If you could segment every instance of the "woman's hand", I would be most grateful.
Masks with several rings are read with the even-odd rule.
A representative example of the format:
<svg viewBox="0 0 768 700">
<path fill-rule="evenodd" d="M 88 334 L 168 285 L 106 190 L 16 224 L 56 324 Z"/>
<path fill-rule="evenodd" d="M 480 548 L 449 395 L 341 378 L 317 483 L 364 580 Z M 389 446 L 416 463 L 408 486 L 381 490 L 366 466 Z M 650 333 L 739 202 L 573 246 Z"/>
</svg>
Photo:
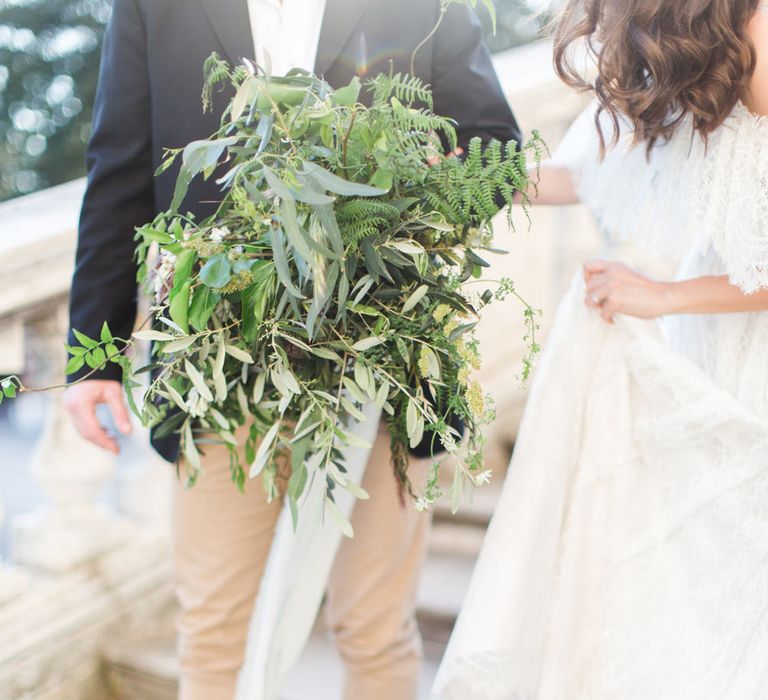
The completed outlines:
<svg viewBox="0 0 768 700">
<path fill-rule="evenodd" d="M 584 276 L 587 290 L 585 302 L 588 306 L 599 310 L 603 319 L 611 324 L 616 313 L 647 319 L 655 318 L 671 312 L 669 300 L 670 284 L 650 279 L 631 269 L 622 263 L 599 260 L 584 263 Z"/>
</svg>

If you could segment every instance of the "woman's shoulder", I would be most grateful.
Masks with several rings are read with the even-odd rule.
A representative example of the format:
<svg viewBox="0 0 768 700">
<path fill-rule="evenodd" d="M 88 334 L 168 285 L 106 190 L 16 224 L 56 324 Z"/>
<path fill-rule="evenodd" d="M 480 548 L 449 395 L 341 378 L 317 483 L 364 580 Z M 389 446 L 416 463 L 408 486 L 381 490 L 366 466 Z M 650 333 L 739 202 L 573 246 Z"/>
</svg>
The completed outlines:
<svg viewBox="0 0 768 700">
<path fill-rule="evenodd" d="M 755 71 L 751 80 L 749 94 L 745 99 L 751 111 L 756 114 L 763 115 L 768 115 L 768 3 L 763 2 L 749 24 L 748 31 L 756 52 L 757 61 Z"/>
</svg>

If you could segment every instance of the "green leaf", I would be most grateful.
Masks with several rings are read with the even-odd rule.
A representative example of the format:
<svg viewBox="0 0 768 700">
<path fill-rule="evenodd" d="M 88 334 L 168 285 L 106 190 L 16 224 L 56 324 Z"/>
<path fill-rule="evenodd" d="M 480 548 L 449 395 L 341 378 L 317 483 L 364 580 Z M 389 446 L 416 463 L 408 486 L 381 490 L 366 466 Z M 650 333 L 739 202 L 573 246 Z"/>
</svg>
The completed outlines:
<svg viewBox="0 0 768 700">
<path fill-rule="evenodd" d="M 7 379 L 2 382 L 2 391 L 3 395 L 7 398 L 14 398 L 17 392 L 17 388 L 13 381 L 9 379 Z"/>
<path fill-rule="evenodd" d="M 376 406 L 379 410 L 383 409 L 384 404 L 387 400 L 390 388 L 391 388 L 388 382 L 383 382 L 385 383 L 381 384 L 375 397 L 374 402 Z"/>
<path fill-rule="evenodd" d="M 306 234 L 301 228 L 298 222 L 294 199 L 282 199 L 280 203 L 280 214 L 283 227 L 288 240 L 298 254 L 306 261 L 310 260 L 311 252 L 307 240 Z"/>
<path fill-rule="evenodd" d="M 356 498 L 360 500 L 369 500 L 370 496 L 367 491 L 357 484 L 348 480 L 343 487 Z"/>
<path fill-rule="evenodd" d="M 341 512 L 336 504 L 331 499 L 326 496 L 325 499 L 326 509 L 331 518 L 335 523 L 345 537 L 352 538 L 354 535 L 354 531 L 350 522 Z"/>
<path fill-rule="evenodd" d="M 237 121 L 242 115 L 246 107 L 250 105 L 256 98 L 258 93 L 255 85 L 251 78 L 246 78 L 241 84 L 232 102 L 230 110 L 230 116 L 232 121 Z"/>
<path fill-rule="evenodd" d="M 177 337 L 164 332 L 153 330 L 145 330 L 143 331 L 137 331 L 132 334 L 134 338 L 140 340 L 157 341 L 161 342 L 166 341 L 173 341 Z"/>
<path fill-rule="evenodd" d="M 356 362 L 354 366 L 354 375 L 355 381 L 363 391 L 367 391 L 370 384 L 370 376 L 367 367 L 360 362 Z"/>
<path fill-rule="evenodd" d="M 99 345 L 98 341 L 92 339 L 75 329 L 72 329 L 73 333 L 79 342 L 85 347 L 89 349 L 95 348 Z"/>
<path fill-rule="evenodd" d="M 381 255 L 369 239 L 365 238 L 360 242 L 360 246 L 363 253 L 364 261 L 369 274 L 375 278 L 382 276 L 391 282 L 394 282 L 388 271 Z"/>
<path fill-rule="evenodd" d="M 277 272 L 278 278 L 281 283 L 291 295 L 299 299 L 306 298 L 294 284 L 291 277 L 285 245 L 285 238 L 281 229 L 273 229 L 271 232 L 271 241 L 275 266 Z"/>
<path fill-rule="evenodd" d="M 262 440 L 257 450 L 255 458 L 250 468 L 249 478 L 257 477 L 266 465 L 272 450 L 273 444 L 277 436 L 282 423 L 278 421 L 270 428 Z"/>
<path fill-rule="evenodd" d="M 475 253 L 471 249 L 467 248 L 465 250 L 465 254 L 468 260 L 470 260 L 474 264 L 486 268 L 490 267 L 490 263 L 489 263 Z"/>
<path fill-rule="evenodd" d="M 93 349 L 92 356 L 97 368 L 102 369 L 106 365 L 107 361 L 106 353 L 103 348 L 99 347 Z"/>
<path fill-rule="evenodd" d="M 315 355 L 323 359 L 332 360 L 339 364 L 343 361 L 341 357 L 338 353 L 323 347 L 319 346 L 310 346 L 310 352 Z"/>
<path fill-rule="evenodd" d="M 186 146 L 182 153 L 182 162 L 194 175 L 215 166 L 226 148 L 237 143 L 237 136 L 226 137 L 226 138 L 210 140 L 206 139 L 202 140 L 193 141 Z"/>
<path fill-rule="evenodd" d="M 232 274 L 230 261 L 225 253 L 220 253 L 209 258 L 200 270 L 199 277 L 202 282 L 208 287 L 217 289 L 225 286 L 231 279 Z"/>
<path fill-rule="evenodd" d="M 350 446 L 362 449 L 371 449 L 372 446 L 370 442 L 367 441 L 360 436 L 353 432 L 346 432 L 344 435 L 346 443 Z"/>
<path fill-rule="evenodd" d="M 251 355 L 245 351 L 235 346 L 229 345 L 225 345 L 224 348 L 227 354 L 244 363 L 252 364 L 254 361 Z"/>
<path fill-rule="evenodd" d="M 372 336 L 360 340 L 354 343 L 352 346 L 353 349 L 360 352 L 364 352 L 385 342 L 385 338 L 376 336 Z"/>
<path fill-rule="evenodd" d="M 314 206 L 333 205 L 335 198 L 324 193 L 316 188 L 312 179 L 301 173 L 296 173 L 296 179 L 300 186 L 299 188 L 290 190 L 291 194 L 296 201 L 308 204 Z"/>
<path fill-rule="evenodd" d="M 213 407 L 209 408 L 209 413 L 222 430 L 228 431 L 231 427 L 229 423 L 223 415 Z"/>
<path fill-rule="evenodd" d="M 343 240 L 336 216 L 332 205 L 329 204 L 325 205 L 319 205 L 313 206 L 314 211 L 318 221 L 324 231 L 333 250 L 337 255 L 341 256 L 344 251 L 344 247 Z"/>
<path fill-rule="evenodd" d="M 254 405 L 258 405 L 261 401 L 263 397 L 266 379 L 266 373 L 261 373 L 256 376 L 252 394 L 252 398 Z"/>
<path fill-rule="evenodd" d="M 73 374 L 82 368 L 85 363 L 85 358 L 82 354 L 78 356 L 73 356 L 67 363 L 64 370 L 66 375 L 70 375 Z"/>
<path fill-rule="evenodd" d="M 189 248 L 185 248 L 177 257 L 174 267 L 174 273 L 173 275 L 174 285 L 170 295 L 172 299 L 178 291 L 183 288 L 185 284 L 189 282 L 192 276 L 192 270 L 197 258 L 197 252 L 193 249 Z"/>
<path fill-rule="evenodd" d="M 185 371 L 193 385 L 197 390 L 199 395 L 208 402 L 213 402 L 213 395 L 209 388 L 206 384 L 203 376 L 200 372 L 189 360 L 185 358 L 184 363 Z"/>
<path fill-rule="evenodd" d="M 359 77 L 356 75 L 348 85 L 338 89 L 332 94 L 332 102 L 336 105 L 348 107 L 352 107 L 357 103 L 361 89 L 361 82 Z"/>
<path fill-rule="evenodd" d="M 201 285 L 196 288 L 192 296 L 192 300 L 189 308 L 188 317 L 189 325 L 199 332 L 205 329 L 210 318 L 216 306 L 220 299 L 220 295 L 207 286 Z"/>
<path fill-rule="evenodd" d="M 413 400 L 409 400 L 406 412 L 406 426 L 407 434 L 409 438 L 416 432 L 419 415 L 418 406 Z"/>
<path fill-rule="evenodd" d="M 186 336 L 188 337 L 183 337 L 168 343 L 162 347 L 162 353 L 167 354 L 171 354 L 185 349 L 194 343 L 198 339 L 194 336 Z"/>
<path fill-rule="evenodd" d="M 180 412 L 174 412 L 153 430 L 153 436 L 157 438 L 162 438 L 167 437 L 177 430 L 187 418 L 187 414 Z"/>
<path fill-rule="evenodd" d="M 355 399 L 361 403 L 363 403 L 366 401 L 366 397 L 365 393 L 357 384 L 357 383 L 350 378 L 345 376 L 342 380 L 342 382 L 345 388 Z"/>
<path fill-rule="evenodd" d="M 441 374 L 439 360 L 436 353 L 429 346 L 423 345 L 421 349 L 421 352 L 426 361 L 427 367 L 427 378 L 439 379 Z"/>
<path fill-rule="evenodd" d="M 198 173 L 215 167 L 225 148 L 237 142 L 237 137 L 229 137 L 224 139 L 212 140 L 203 140 L 193 141 L 184 148 L 181 167 L 177 180 L 171 205 L 171 211 L 177 211 L 187 193 L 188 187 L 192 180 Z"/>
<path fill-rule="evenodd" d="M 311 176 L 315 182 L 321 186 L 324 190 L 330 191 L 343 196 L 354 196 L 371 197 L 380 196 L 386 194 L 387 190 L 363 184 L 353 183 L 342 178 L 334 174 L 315 163 L 308 161 L 304 163 L 304 173 Z"/>
<path fill-rule="evenodd" d="M 186 458 L 191 467 L 196 471 L 200 469 L 201 465 L 200 456 L 198 451 L 195 445 L 191 427 L 191 423 L 188 419 L 184 425 L 182 442 L 183 444 L 183 451 Z"/>
<path fill-rule="evenodd" d="M 394 173 L 391 171 L 380 167 L 374 174 L 370 181 L 370 185 L 376 188 L 388 191 L 394 186 Z"/>
<path fill-rule="evenodd" d="M 429 285 L 421 285 L 410 295 L 403 306 L 402 311 L 403 313 L 407 313 L 413 309 L 422 300 L 429 290 Z"/>
<path fill-rule="evenodd" d="M 182 330 L 185 334 L 189 333 L 189 325 L 188 321 L 189 305 L 191 285 L 191 281 L 187 281 L 174 296 L 170 304 L 169 311 L 171 318 Z"/>
<path fill-rule="evenodd" d="M 105 321 L 101 329 L 100 338 L 102 342 L 106 344 L 108 343 L 112 343 L 114 339 L 106 321 Z"/>
<path fill-rule="evenodd" d="M 290 190 L 273 170 L 267 166 L 263 164 L 263 172 L 268 185 L 273 192 L 284 201 L 293 201 L 293 196 Z"/>
<path fill-rule="evenodd" d="M 415 241 L 394 241 L 388 244 L 391 247 L 411 256 L 424 254 L 425 252 L 423 247 Z"/>
<path fill-rule="evenodd" d="M 189 412 L 188 411 L 184 400 L 180 393 L 167 381 L 163 380 L 162 383 L 165 390 L 167 392 L 174 404 L 185 413 Z"/>
<path fill-rule="evenodd" d="M 249 413 L 248 401 L 241 383 L 237 383 L 236 388 L 236 396 L 240 410 L 243 415 L 247 417 Z"/>
<path fill-rule="evenodd" d="M 312 442 L 312 436 L 307 436 L 291 445 L 291 460 L 292 474 L 289 480 L 286 491 L 288 495 L 298 500 L 303 493 L 305 487 L 308 480 L 308 471 L 305 463 L 305 459 L 308 449 Z"/>
<path fill-rule="evenodd" d="M 342 406 L 347 412 L 347 413 L 357 420 L 359 422 L 363 422 L 367 421 L 365 414 L 355 406 L 348 400 L 342 396 L 341 401 Z"/>
</svg>

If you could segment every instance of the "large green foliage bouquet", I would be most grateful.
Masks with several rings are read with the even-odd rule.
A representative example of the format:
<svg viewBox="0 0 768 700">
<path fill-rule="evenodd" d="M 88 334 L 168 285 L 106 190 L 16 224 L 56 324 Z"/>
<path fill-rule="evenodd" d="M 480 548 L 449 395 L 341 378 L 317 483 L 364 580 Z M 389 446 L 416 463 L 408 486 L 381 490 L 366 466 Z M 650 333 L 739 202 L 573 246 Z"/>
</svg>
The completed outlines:
<svg viewBox="0 0 768 700">
<path fill-rule="evenodd" d="M 483 482 L 481 426 L 493 416 L 490 403 L 470 375 L 480 362 L 474 331 L 482 306 L 516 291 L 509 280 L 501 280 L 496 292 L 470 293 L 492 246 L 491 220 L 501 203 L 528 189 L 528 157 L 539 159 L 541 144 L 536 135 L 528 145 L 472 142 L 463 158 L 445 157 L 442 139 L 456 149 L 454 124 L 433 112 L 430 90 L 415 77 L 383 74 L 363 84 L 357 79 L 335 92 L 326 82 L 297 70 L 285 77 L 267 77 L 248 66 L 233 68 L 214 55 L 206 63 L 205 103 L 220 83 L 230 82 L 235 92 L 214 137 L 169 152 L 161 170 L 182 159 L 172 208 L 136 231 L 140 279 L 154 286 L 153 329 L 135 331 L 132 339 L 115 339 L 105 323 L 100 339 L 76 333 L 81 345 L 69 347 L 68 373 L 114 361 L 122 366 L 129 397 L 139 385 L 135 375 L 152 370 L 152 378 L 135 413 L 160 435 L 179 432 L 189 480 L 194 483 L 205 443 L 220 442 L 230 447 L 232 479 L 241 489 L 247 476 L 261 476 L 271 497 L 280 491 L 279 455 L 290 452 L 292 469 L 286 492 L 295 515 L 309 479 L 325 479 L 328 511 L 347 528 L 334 504 L 334 488 L 346 488 L 360 498 L 366 494 L 345 478 L 344 448 L 361 444 L 349 424 L 365 418 L 362 408 L 371 401 L 384 412 L 390 432 L 394 469 L 404 488 L 412 490 L 407 471 L 408 449 L 426 440 L 455 456 L 454 501 L 467 483 Z M 178 211 L 192 178 L 215 175 L 222 188 L 222 199 L 214 216 L 199 222 Z M 152 362 L 139 368 L 124 350 L 136 340 L 153 340 Z M 421 485 L 418 504 L 426 508 L 439 494 L 436 465 L 427 484 Z M 525 305 L 531 348 L 534 352 L 534 310 Z M 463 439 L 450 418 L 456 416 L 467 426 Z M 369 91 L 369 107 L 360 103 L 361 90 Z"/>
</svg>

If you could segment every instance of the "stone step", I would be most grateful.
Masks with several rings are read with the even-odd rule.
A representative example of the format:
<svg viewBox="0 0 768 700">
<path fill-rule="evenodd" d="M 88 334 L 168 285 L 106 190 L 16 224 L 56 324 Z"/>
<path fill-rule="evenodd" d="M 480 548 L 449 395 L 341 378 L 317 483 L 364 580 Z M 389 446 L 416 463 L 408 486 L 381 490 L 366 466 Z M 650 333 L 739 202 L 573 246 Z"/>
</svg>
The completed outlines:
<svg viewBox="0 0 768 700">
<path fill-rule="evenodd" d="M 168 638 L 145 642 L 111 642 L 103 648 L 103 660 L 104 672 L 110 700 L 176 700 L 178 687 L 179 669 L 174 639 Z"/>
<path fill-rule="evenodd" d="M 418 620 L 427 651 L 423 685 L 428 687 L 461 606 L 484 534 L 483 528 L 451 522 L 436 522 L 432 531 L 429 556 L 425 564 L 418 593 Z M 147 641 L 114 641 L 104 647 L 105 674 L 112 700 L 174 700 L 179 672 L 173 639 L 167 638 Z M 307 687 L 337 688 L 327 695 L 327 700 L 340 698 L 341 666 L 323 625 L 321 614 L 312 638 L 287 688 L 285 700 L 326 700 L 326 695 L 304 694 Z"/>
<path fill-rule="evenodd" d="M 143 646 L 114 644 L 105 651 L 105 674 L 108 680 L 108 700 L 176 700 L 178 679 L 178 664 L 175 657 L 173 640 L 166 640 Z M 282 700 L 338 700 L 342 695 L 343 669 L 337 652 L 326 630 L 319 624 L 310 639 L 302 656 L 287 682 Z M 426 639 L 424 644 L 425 656 L 421 671 L 420 700 L 426 700 L 445 646 Z M 102 697 L 97 700 L 107 700 Z"/>
</svg>

